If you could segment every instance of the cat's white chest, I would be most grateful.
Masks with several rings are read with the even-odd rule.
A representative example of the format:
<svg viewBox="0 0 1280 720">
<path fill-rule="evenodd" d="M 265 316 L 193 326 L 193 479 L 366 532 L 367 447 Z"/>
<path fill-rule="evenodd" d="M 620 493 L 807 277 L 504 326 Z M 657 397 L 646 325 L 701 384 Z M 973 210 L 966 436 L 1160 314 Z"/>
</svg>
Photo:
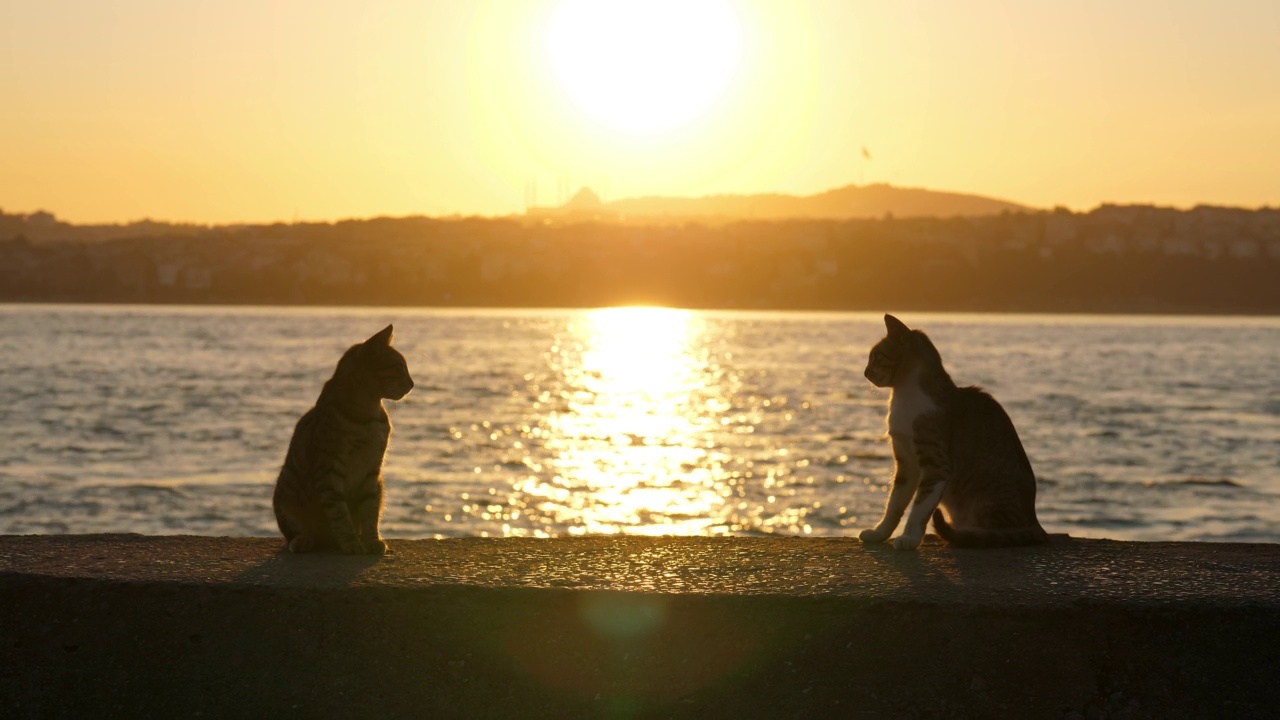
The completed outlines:
<svg viewBox="0 0 1280 720">
<path fill-rule="evenodd" d="M 912 377 L 910 381 L 894 388 L 891 392 L 887 422 L 889 434 L 894 437 L 908 438 L 912 436 L 914 424 L 919 417 L 937 411 L 937 406 L 929 396 Z"/>
</svg>

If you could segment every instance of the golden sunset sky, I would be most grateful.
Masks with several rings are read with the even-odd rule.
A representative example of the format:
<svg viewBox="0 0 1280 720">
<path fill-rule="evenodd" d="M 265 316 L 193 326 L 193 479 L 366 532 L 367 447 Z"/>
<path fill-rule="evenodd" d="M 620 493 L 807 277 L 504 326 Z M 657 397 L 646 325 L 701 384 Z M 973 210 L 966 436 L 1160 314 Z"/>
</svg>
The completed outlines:
<svg viewBox="0 0 1280 720">
<path fill-rule="evenodd" d="M 160 0 L 14 0 L 0 4 L 0 209 L 12 213 L 45 209 L 76 223 L 148 219 L 209 223 L 314 220 L 412 214 L 505 214 L 523 211 L 528 200 L 551 205 L 584 184 L 607 197 L 767 192 L 809 194 L 851 183 L 879 183 L 982 194 L 1041 207 L 1091 208 L 1100 203 L 1280 205 L 1280 3 L 1273 0 L 876 1 L 864 0 L 223 0 L 215 3 Z"/>
</svg>

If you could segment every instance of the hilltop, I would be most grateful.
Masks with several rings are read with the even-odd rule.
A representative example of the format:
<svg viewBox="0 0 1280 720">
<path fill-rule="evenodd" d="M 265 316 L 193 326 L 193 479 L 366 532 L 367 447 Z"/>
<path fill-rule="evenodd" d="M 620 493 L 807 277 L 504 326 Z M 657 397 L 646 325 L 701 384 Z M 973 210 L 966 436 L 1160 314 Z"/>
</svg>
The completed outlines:
<svg viewBox="0 0 1280 720">
<path fill-rule="evenodd" d="M 593 189 L 584 186 L 560 206 L 529 208 L 523 218 L 575 222 L 586 220 L 636 224 L 697 221 L 712 225 L 743 221 L 827 220 L 837 221 L 883 219 L 983 217 L 1011 213 L 1035 213 L 1039 209 L 978 195 L 876 184 L 859 186 L 852 184 L 808 196 L 776 193 L 711 195 L 699 197 L 651 196 L 604 201 Z M 211 225 L 144 220 L 125 223 L 99 224 L 72 224 L 45 210 L 28 213 L 6 213 L 0 209 L 0 240 L 21 237 L 31 241 L 102 241 L 118 239 L 197 237 L 219 232 L 238 231 L 255 227 L 282 226 L 287 223 Z M 455 217 L 410 216 L 403 218 L 378 218 L 338 220 L 337 224 L 402 220 L 413 222 L 460 220 Z M 327 222 L 292 223 L 297 226 L 321 226 L 335 224 Z"/>
<path fill-rule="evenodd" d="M 589 188 L 583 188 L 564 204 L 557 207 L 531 209 L 528 214 L 546 216 L 595 216 L 605 219 L 640 220 L 645 218 L 658 219 L 782 220 L 789 219 L 812 219 L 839 220 L 880 218 L 888 216 L 901 218 L 924 217 L 966 217 L 996 215 L 1005 212 L 1028 212 L 1034 209 L 1020 204 L 977 195 L 875 184 L 860 186 L 852 184 L 813 195 L 767 194 L 731 194 L 696 197 L 650 196 L 604 202 Z"/>
</svg>

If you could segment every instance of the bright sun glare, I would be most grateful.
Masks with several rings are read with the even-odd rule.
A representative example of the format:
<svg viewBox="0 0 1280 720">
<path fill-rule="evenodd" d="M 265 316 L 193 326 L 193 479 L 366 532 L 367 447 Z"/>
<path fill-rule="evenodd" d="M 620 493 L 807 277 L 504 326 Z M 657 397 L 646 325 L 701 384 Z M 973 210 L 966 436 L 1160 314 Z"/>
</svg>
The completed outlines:
<svg viewBox="0 0 1280 720">
<path fill-rule="evenodd" d="M 704 436 L 716 426 L 702 407 L 694 407 L 698 389 L 703 387 L 696 348 L 700 331 L 693 313 L 680 310 L 640 307 L 599 309 L 583 315 L 574 332 L 585 340 L 581 354 L 568 362 L 565 378 L 575 387 L 567 412 L 552 416 L 549 446 L 557 452 L 556 466 L 561 478 L 573 478 L 567 493 L 581 504 L 574 509 L 582 531 L 657 534 L 701 534 L 716 522 L 717 511 L 724 503 L 714 460 L 709 460 Z M 528 492 L 555 498 L 562 488 L 531 486 Z"/>
<path fill-rule="evenodd" d="M 655 134 L 675 129 L 699 117 L 726 89 L 739 62 L 742 41 L 739 27 L 727 0 L 563 0 L 550 20 L 544 42 L 558 80 L 583 112 L 611 129 L 635 135 Z"/>
</svg>

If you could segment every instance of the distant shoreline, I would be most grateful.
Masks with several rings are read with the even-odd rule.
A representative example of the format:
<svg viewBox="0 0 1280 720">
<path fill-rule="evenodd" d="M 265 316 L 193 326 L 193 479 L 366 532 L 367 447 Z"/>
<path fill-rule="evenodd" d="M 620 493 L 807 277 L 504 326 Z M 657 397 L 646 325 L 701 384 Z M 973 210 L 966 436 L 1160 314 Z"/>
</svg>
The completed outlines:
<svg viewBox="0 0 1280 720">
<path fill-rule="evenodd" d="M 826 307 L 724 307 L 718 306 L 696 307 L 633 303 L 568 306 L 564 305 L 495 305 L 474 304 L 464 305 L 442 304 L 361 304 L 226 302 L 140 301 L 18 300 L 0 299 L 0 306 L 92 307 L 223 308 L 370 310 L 387 309 L 441 310 L 494 312 L 511 311 L 530 313 L 578 312 L 620 307 L 650 307 L 706 313 L 787 314 L 803 315 L 818 314 L 877 314 L 887 312 L 909 312 L 933 315 L 957 315 L 1076 316 L 1198 318 L 1232 317 L 1255 318 L 1280 318 L 1280 311 L 1250 310 L 1235 311 L 1195 310 L 1166 311 L 1155 309 L 1078 310 L 1004 309 L 965 309 L 893 306 L 836 308 Z"/>
<path fill-rule="evenodd" d="M 1062 211 L 967 217 L 840 220 L 741 221 L 722 225 L 613 223 L 585 217 L 576 222 L 482 220 L 380 219 L 318 225 L 285 225 L 184 231 L 156 226 L 153 234 L 96 239 L 53 223 L 45 236 L 16 234 L 0 241 L 0 301 L 431 307 L 597 307 L 643 305 L 706 309 L 848 311 L 1182 314 L 1280 315 L 1280 210 L 1253 211 L 1201 208 L 1186 212 L 1144 207 L 1105 207 L 1084 215 Z"/>
</svg>

